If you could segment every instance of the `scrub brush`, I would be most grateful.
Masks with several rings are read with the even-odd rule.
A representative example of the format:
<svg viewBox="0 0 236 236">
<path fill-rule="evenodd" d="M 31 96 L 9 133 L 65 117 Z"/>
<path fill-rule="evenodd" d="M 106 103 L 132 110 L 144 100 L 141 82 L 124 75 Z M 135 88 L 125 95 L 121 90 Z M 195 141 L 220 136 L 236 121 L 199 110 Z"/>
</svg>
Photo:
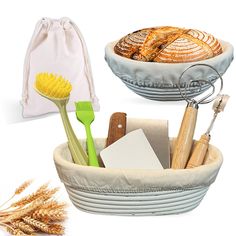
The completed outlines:
<svg viewBox="0 0 236 236">
<path fill-rule="evenodd" d="M 76 108 L 76 114 L 77 118 L 85 127 L 87 139 L 87 146 L 89 162 L 89 166 L 94 166 L 99 167 L 99 165 L 93 139 L 91 132 L 90 126 L 91 124 L 94 120 L 94 113 L 92 105 L 90 101 L 80 101 L 76 103 L 75 102 Z"/>
<path fill-rule="evenodd" d="M 78 140 L 71 126 L 67 113 L 66 108 L 66 104 L 68 103 L 70 94 L 72 87 L 69 81 L 65 80 L 62 76 L 58 76 L 54 74 L 44 73 L 40 73 L 36 75 L 36 80 L 34 85 L 34 89 L 42 96 L 46 98 L 55 103 L 59 110 L 68 140 L 68 144 L 74 163 L 82 165 L 87 165 L 88 161 L 88 157 Z"/>
</svg>

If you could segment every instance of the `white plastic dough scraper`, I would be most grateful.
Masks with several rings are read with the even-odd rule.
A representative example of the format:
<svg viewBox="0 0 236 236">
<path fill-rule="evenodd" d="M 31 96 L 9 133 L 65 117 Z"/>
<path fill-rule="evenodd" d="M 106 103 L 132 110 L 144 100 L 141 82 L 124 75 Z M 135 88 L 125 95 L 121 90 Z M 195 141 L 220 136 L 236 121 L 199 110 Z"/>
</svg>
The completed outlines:
<svg viewBox="0 0 236 236">
<path fill-rule="evenodd" d="M 127 134 L 100 152 L 101 158 L 106 168 L 113 168 L 134 169 L 157 169 L 162 170 L 163 168 L 158 158 L 153 150 L 142 129 L 138 129 Z"/>
<path fill-rule="evenodd" d="M 128 118 L 127 121 L 126 129 L 126 133 L 128 133 L 134 130 L 138 129 L 142 129 L 150 144 L 162 165 L 164 169 L 169 168 L 170 168 L 170 149 L 168 131 L 168 120 L 148 119 Z"/>
</svg>

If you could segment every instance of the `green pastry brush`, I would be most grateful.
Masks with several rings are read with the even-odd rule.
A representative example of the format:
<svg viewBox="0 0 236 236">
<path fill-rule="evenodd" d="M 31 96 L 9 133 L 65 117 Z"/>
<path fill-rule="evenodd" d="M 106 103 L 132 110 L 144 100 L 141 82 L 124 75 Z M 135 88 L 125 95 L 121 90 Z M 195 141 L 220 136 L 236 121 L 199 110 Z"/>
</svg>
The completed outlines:
<svg viewBox="0 0 236 236">
<path fill-rule="evenodd" d="M 87 146 L 89 162 L 89 166 L 92 166 L 99 167 L 99 165 L 93 139 L 91 132 L 90 126 L 94 119 L 95 118 L 93 109 L 92 105 L 90 101 L 80 101 L 76 103 L 75 102 L 76 108 L 76 114 L 77 118 L 85 127 L 87 138 Z"/>
</svg>

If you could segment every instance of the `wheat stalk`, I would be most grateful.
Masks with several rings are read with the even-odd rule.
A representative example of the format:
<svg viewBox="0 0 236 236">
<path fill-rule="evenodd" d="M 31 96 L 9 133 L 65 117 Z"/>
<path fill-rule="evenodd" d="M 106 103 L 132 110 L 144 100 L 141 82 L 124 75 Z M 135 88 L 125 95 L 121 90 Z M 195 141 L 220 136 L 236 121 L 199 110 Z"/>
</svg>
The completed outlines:
<svg viewBox="0 0 236 236">
<path fill-rule="evenodd" d="M 40 187 L 36 192 L 25 197 L 16 202 L 15 202 L 10 206 L 13 207 L 21 207 L 32 202 L 33 201 L 39 198 L 41 198 L 45 201 L 46 201 L 52 197 L 59 189 L 60 188 L 56 188 L 49 190 L 47 189 L 46 185 L 44 185 Z"/>
<path fill-rule="evenodd" d="M 48 233 L 51 234 L 61 235 L 64 234 L 64 227 L 62 225 L 58 224 L 51 224 L 50 226 L 49 224 L 49 229 Z"/>
<path fill-rule="evenodd" d="M 1 205 L 0 204 L 0 208 L 1 208 L 14 198 L 15 196 L 21 194 L 33 181 L 31 180 L 27 180 L 29 181 L 26 181 L 16 189 L 13 195 L 5 202 Z M 4 209 L 6 210 L 10 208 L 9 206 L 8 208 Z"/>
<path fill-rule="evenodd" d="M 26 217 L 25 218 L 24 216 L 23 221 L 29 225 L 33 226 L 33 227 L 42 231 L 43 232 L 47 233 L 48 231 L 48 225 L 38 220 L 36 220 L 28 216 Z"/>
<path fill-rule="evenodd" d="M 42 222 L 38 220 L 36 220 L 28 216 L 23 218 L 23 221 L 29 225 L 33 226 L 34 228 L 38 229 L 43 232 L 51 234 L 55 234 L 59 235 L 64 234 L 64 229 L 61 225 L 57 224 L 53 224 L 49 225 Z"/>
<path fill-rule="evenodd" d="M 21 218 L 27 215 L 28 214 L 29 214 L 41 205 L 43 204 L 43 200 L 41 199 L 39 199 L 33 202 L 28 206 L 24 208 L 20 211 L 18 211 L 14 213 L 14 212 L 10 215 L 5 218 L 5 219 L 1 221 L 4 222 L 10 222 Z"/>
<path fill-rule="evenodd" d="M 14 231 L 14 228 L 11 226 L 7 224 L 0 222 L 0 226 L 5 228 L 8 232 L 13 231 Z"/>
<path fill-rule="evenodd" d="M 46 202 L 42 205 L 41 209 L 50 209 L 48 208 L 53 209 L 62 209 L 68 206 L 66 205 L 68 204 L 61 202 L 63 203 L 59 203 L 55 200 L 51 200 L 47 202 Z"/>
<path fill-rule="evenodd" d="M 44 222 L 57 221 L 61 221 L 65 220 L 66 216 L 66 214 L 65 210 L 61 209 L 37 209 L 32 215 L 33 218 L 39 220 L 40 220 Z"/>
<path fill-rule="evenodd" d="M 60 235 L 64 233 L 64 227 L 60 224 L 55 224 L 55 222 L 62 222 L 66 218 L 65 203 L 59 203 L 55 200 L 54 195 L 59 189 L 59 188 L 48 189 L 48 184 L 44 184 L 39 188 L 34 193 L 27 196 L 14 203 L 8 208 L 3 211 L 0 211 L 0 226 L 5 228 L 11 235 L 33 235 L 37 232 L 42 232 L 50 234 L 55 234 Z M 28 187 L 31 182 L 27 181 L 18 188 L 16 189 L 15 194 L 16 195 L 21 193 Z"/>
<path fill-rule="evenodd" d="M 38 198 L 43 196 L 48 190 L 47 191 L 48 184 L 45 184 L 43 185 L 35 192 L 34 193 L 22 198 L 23 199 L 18 200 L 18 201 L 11 204 L 11 207 L 20 207 L 30 203 Z"/>
<path fill-rule="evenodd" d="M 26 235 L 31 236 L 29 235 L 33 236 L 33 234 L 26 234 L 18 228 L 16 228 L 12 225 L 10 225 L 3 223 L 0 222 L 0 226 L 4 227 L 6 230 L 8 232 L 12 235 Z"/>
<path fill-rule="evenodd" d="M 23 232 L 27 234 L 31 234 L 32 235 L 35 231 L 35 229 L 29 225 L 22 221 L 18 220 L 19 221 L 12 222 L 11 224 L 14 228 L 18 228 L 19 229 Z"/>
<path fill-rule="evenodd" d="M 44 200 L 45 201 L 49 200 L 53 195 L 59 191 L 59 190 L 58 186 L 57 188 L 54 188 L 50 190 L 48 190 L 44 196 L 42 196 Z"/>
<path fill-rule="evenodd" d="M 25 233 L 20 230 L 21 229 L 9 228 L 8 226 L 7 231 L 12 235 L 25 235 L 27 234 L 23 234 Z"/>
<path fill-rule="evenodd" d="M 21 194 L 24 190 L 30 186 L 33 181 L 31 180 L 27 180 L 29 181 L 26 181 L 20 186 L 15 190 L 15 195 L 17 195 Z"/>
</svg>

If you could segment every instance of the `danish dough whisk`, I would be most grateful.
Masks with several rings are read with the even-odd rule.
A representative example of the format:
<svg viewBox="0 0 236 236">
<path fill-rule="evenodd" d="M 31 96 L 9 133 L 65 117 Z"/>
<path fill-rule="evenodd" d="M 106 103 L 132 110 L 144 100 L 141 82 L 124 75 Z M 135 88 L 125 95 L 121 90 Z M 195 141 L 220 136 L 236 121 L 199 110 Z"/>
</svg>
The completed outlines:
<svg viewBox="0 0 236 236">
<path fill-rule="evenodd" d="M 221 76 L 217 70 L 213 67 L 207 64 L 194 64 L 185 69 L 179 78 L 179 82 L 178 87 L 182 97 L 186 100 L 187 104 L 177 138 L 174 149 L 171 168 L 176 169 L 183 169 L 186 167 L 190 154 L 193 142 L 193 137 L 196 125 L 198 109 L 199 104 L 205 104 L 210 102 L 214 100 L 220 93 L 223 87 L 223 80 Z M 213 70 L 216 76 L 220 78 L 220 87 L 219 92 L 215 95 L 216 86 L 210 80 L 202 79 L 197 79 L 185 82 L 183 80 L 184 75 L 192 68 L 197 67 L 207 67 L 212 70 Z M 204 84 L 211 88 L 210 92 L 204 96 L 197 99 L 187 96 L 187 89 L 192 89 L 194 86 L 201 90 Z M 181 85 L 182 82 L 184 82 L 184 86 L 184 90 L 182 92 Z"/>
<path fill-rule="evenodd" d="M 191 156 L 189 160 L 186 168 L 191 168 L 199 166 L 203 164 L 205 157 L 206 153 L 208 149 L 210 138 L 211 138 L 210 133 L 213 127 L 215 121 L 219 113 L 223 111 L 229 98 L 229 96 L 227 95 L 219 95 L 215 100 L 215 101 L 212 108 L 214 111 L 213 119 L 212 120 L 205 134 L 202 135 L 194 148 Z"/>
</svg>

